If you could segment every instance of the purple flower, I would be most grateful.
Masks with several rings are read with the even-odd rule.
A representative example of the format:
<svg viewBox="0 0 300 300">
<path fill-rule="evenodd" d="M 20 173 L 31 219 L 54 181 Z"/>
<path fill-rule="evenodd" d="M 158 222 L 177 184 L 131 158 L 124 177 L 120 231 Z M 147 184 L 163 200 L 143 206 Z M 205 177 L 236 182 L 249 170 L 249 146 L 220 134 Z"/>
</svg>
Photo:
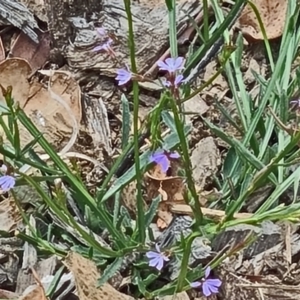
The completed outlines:
<svg viewBox="0 0 300 300">
<path fill-rule="evenodd" d="M 199 288 L 202 284 L 202 291 L 204 295 L 204 296 L 208 297 L 212 294 L 214 294 L 218 293 L 219 287 L 220 287 L 222 283 L 221 280 L 217 279 L 209 279 L 208 277 L 210 274 L 211 270 L 212 269 L 208 266 L 205 271 L 205 278 L 200 281 L 202 282 L 194 282 L 189 285 L 193 288 Z"/>
<path fill-rule="evenodd" d="M 163 172 L 166 173 L 168 170 L 170 166 L 170 158 L 172 159 L 176 159 L 180 157 L 180 156 L 177 152 L 169 153 L 163 150 L 158 150 L 150 156 L 150 162 L 155 162 L 155 163 L 160 165 Z"/>
<path fill-rule="evenodd" d="M 5 192 L 9 191 L 9 190 L 15 186 L 15 178 L 9 175 L 5 175 L 0 177 L 0 186 L 2 191 Z"/>
<path fill-rule="evenodd" d="M 182 65 L 184 60 L 183 57 L 178 57 L 176 58 L 168 58 L 164 61 L 166 62 L 161 61 L 157 61 L 157 66 L 158 64 L 159 70 L 169 71 L 167 72 L 171 73 L 169 74 L 174 73 L 179 70 L 183 69 Z"/>
<path fill-rule="evenodd" d="M 106 31 L 103 27 L 99 27 L 97 28 L 96 29 L 96 30 L 98 34 L 98 35 L 102 37 L 107 35 Z"/>
<path fill-rule="evenodd" d="M 163 254 L 160 250 L 159 246 L 156 244 L 155 243 L 156 250 L 157 252 L 152 251 L 148 251 L 146 254 L 147 258 L 149 258 L 149 266 L 154 267 L 158 270 L 160 271 L 163 267 L 164 263 L 165 262 L 169 261 L 169 258 Z"/>
<path fill-rule="evenodd" d="M 108 52 L 112 51 L 111 46 L 111 45 L 113 42 L 113 40 L 112 39 L 108 39 L 108 41 L 101 45 L 94 47 L 92 51 L 95 52 L 97 52 L 103 50 L 107 52 Z"/>
<path fill-rule="evenodd" d="M 292 105 L 294 109 L 300 109 L 300 98 L 296 99 L 289 102 L 292 104 Z"/>
<path fill-rule="evenodd" d="M 129 70 L 122 69 L 118 69 L 117 71 L 117 75 L 116 80 L 120 81 L 119 82 L 118 85 L 121 86 L 119 85 L 123 85 L 125 84 L 131 80 L 132 76 L 131 72 L 127 71 Z"/>
<path fill-rule="evenodd" d="M 183 76 L 184 75 L 177 75 L 174 81 L 174 84 L 171 83 L 170 81 L 166 80 L 162 83 L 167 87 L 171 87 L 173 85 L 174 85 L 174 86 L 177 90 L 179 86 L 183 81 L 184 83 Z"/>
</svg>

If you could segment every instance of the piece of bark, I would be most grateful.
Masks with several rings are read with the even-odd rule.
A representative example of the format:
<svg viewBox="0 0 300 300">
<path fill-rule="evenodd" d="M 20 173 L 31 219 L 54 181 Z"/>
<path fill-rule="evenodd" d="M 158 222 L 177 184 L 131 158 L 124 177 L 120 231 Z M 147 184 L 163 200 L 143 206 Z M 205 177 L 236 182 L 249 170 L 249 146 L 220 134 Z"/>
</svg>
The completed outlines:
<svg viewBox="0 0 300 300">
<path fill-rule="evenodd" d="M 243 253 L 243 259 L 250 259 L 259 254 L 273 247 L 283 241 L 281 234 L 281 228 L 276 224 L 270 221 L 263 221 L 260 227 L 246 224 L 241 224 L 227 228 L 222 232 L 216 236 L 212 243 L 212 247 L 214 251 L 221 251 L 226 245 L 230 244 L 233 248 L 238 245 L 242 243 L 248 236 L 251 232 L 258 237 L 257 240 L 246 248 Z"/>
<path fill-rule="evenodd" d="M 61 51 L 68 43 L 68 39 L 72 36 L 72 30 L 70 27 L 70 18 L 75 17 L 83 17 L 89 22 L 93 18 L 94 20 L 98 20 L 96 15 L 101 12 L 102 8 L 102 0 L 64 0 L 66 1 L 58 0 L 45 0 L 45 7 L 47 12 L 48 20 L 48 25 L 51 35 L 53 47 Z"/>
<path fill-rule="evenodd" d="M 32 13 L 23 4 L 16 0 L 0 0 L 0 25 L 13 25 L 21 30 L 29 37 L 35 42 L 38 43 L 38 37 L 35 31 L 39 27 Z M 58 0 L 62 3 L 63 1 Z"/>
</svg>

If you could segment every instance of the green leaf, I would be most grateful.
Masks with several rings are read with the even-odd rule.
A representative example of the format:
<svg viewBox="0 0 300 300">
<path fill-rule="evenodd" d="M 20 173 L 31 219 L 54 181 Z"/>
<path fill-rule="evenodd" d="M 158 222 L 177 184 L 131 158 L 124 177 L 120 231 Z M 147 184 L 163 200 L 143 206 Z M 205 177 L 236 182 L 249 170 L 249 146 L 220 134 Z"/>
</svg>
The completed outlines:
<svg viewBox="0 0 300 300">
<path fill-rule="evenodd" d="M 170 113 L 171 112 L 169 112 L 165 110 L 161 112 L 161 116 L 164 123 L 170 128 L 172 132 L 176 132 L 176 127 L 174 119 Z"/>
<path fill-rule="evenodd" d="M 157 211 L 159 204 L 161 200 L 161 195 L 159 195 L 159 196 L 154 199 L 153 199 L 148 211 L 146 212 L 145 219 L 145 226 L 147 229 L 150 225 L 153 219 L 157 213 Z"/>
<path fill-rule="evenodd" d="M 61 266 L 59 270 L 56 272 L 54 277 L 47 289 L 46 294 L 47 297 L 52 298 L 55 292 L 56 288 L 57 288 L 61 278 L 64 273 L 65 269 L 65 266 Z"/>
<path fill-rule="evenodd" d="M 130 126 L 131 121 L 130 117 L 129 103 L 125 95 L 123 94 L 121 95 L 122 111 L 122 150 L 124 150 L 128 143 L 129 138 L 130 134 L 131 124 Z"/>
<path fill-rule="evenodd" d="M 127 185 L 127 184 L 135 179 L 135 166 L 132 166 L 125 174 L 116 180 L 111 188 L 106 192 L 101 201 L 102 202 L 107 201 L 111 197 L 118 191 L 123 187 Z M 164 150 L 172 150 L 175 146 L 179 144 L 179 140 L 177 132 L 173 132 L 165 138 L 163 145 Z M 149 157 L 151 152 L 152 151 L 148 150 L 140 156 L 140 169 L 142 170 L 146 168 L 146 167 L 150 165 L 149 161 Z M 191 126 L 185 126 L 184 131 L 186 135 L 191 130 Z"/>
<path fill-rule="evenodd" d="M 113 263 L 107 266 L 101 275 L 100 279 L 97 282 L 97 287 L 100 287 L 116 274 L 120 269 L 122 265 L 124 259 L 123 257 L 119 257 L 114 260 Z"/>
</svg>

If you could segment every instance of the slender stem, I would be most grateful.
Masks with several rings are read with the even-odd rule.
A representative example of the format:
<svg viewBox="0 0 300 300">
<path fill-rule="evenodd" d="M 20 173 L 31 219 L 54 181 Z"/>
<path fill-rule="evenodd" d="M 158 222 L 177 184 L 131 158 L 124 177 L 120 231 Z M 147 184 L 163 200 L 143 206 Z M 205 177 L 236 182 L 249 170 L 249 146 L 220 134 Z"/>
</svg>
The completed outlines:
<svg viewBox="0 0 300 300">
<path fill-rule="evenodd" d="M 171 55 L 172 57 L 176 57 L 178 56 L 177 41 L 177 36 L 176 17 L 176 0 L 172 0 L 172 10 L 169 10 L 168 16 L 169 18 L 169 38 Z"/>
<path fill-rule="evenodd" d="M 183 154 L 183 158 L 185 173 L 186 171 L 187 184 L 192 196 L 194 203 L 190 203 L 193 211 L 196 222 L 197 229 L 202 224 L 203 216 L 198 198 L 199 198 L 194 184 L 192 173 L 192 168 L 189 153 L 188 145 L 184 131 L 184 124 L 181 120 L 180 116 L 179 109 L 176 103 L 176 100 L 172 99 L 171 101 L 172 111 L 174 115 L 175 124 L 178 134 L 181 145 L 181 149 Z"/>
<path fill-rule="evenodd" d="M 138 123 L 139 101 L 139 89 L 138 82 L 133 81 L 133 87 L 134 109 L 133 121 L 134 137 L 134 155 L 136 175 L 137 187 L 137 214 L 138 212 L 137 221 L 137 227 L 139 234 L 138 233 L 139 242 L 144 243 L 145 239 L 145 225 L 144 206 L 142 196 L 141 187 L 142 175 L 140 171 L 139 143 L 138 142 Z M 128 40 L 130 52 L 131 65 L 131 69 L 133 73 L 137 73 L 135 58 L 135 48 L 133 27 L 133 23 L 130 4 L 131 0 L 124 0 L 124 3 L 128 21 L 129 34 L 129 38 Z"/>
<path fill-rule="evenodd" d="M 209 24 L 208 20 L 209 22 L 208 6 L 208 2 L 207 0 L 203 0 L 203 17 L 204 21 L 203 26 L 204 26 L 203 28 L 204 33 L 203 35 L 205 43 L 207 40 L 208 42 L 209 36 Z"/>
</svg>

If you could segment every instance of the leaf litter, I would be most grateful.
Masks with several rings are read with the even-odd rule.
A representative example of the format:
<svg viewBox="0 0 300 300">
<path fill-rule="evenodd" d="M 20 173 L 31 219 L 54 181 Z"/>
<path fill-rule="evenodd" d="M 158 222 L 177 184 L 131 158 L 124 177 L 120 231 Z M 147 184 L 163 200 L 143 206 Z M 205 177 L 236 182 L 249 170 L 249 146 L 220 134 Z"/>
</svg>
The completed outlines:
<svg viewBox="0 0 300 300">
<path fill-rule="evenodd" d="M 44 64 L 47 51 L 38 59 L 32 55 L 24 57 L 24 51 L 19 50 L 18 44 L 27 43 L 20 36 L 11 49 L 12 56 L 27 58 L 29 63 L 20 58 L 8 59 L 0 64 L 0 81 L 2 85 L 13 85 L 13 95 L 20 103 L 27 113 L 58 151 L 62 149 L 61 139 L 69 141 L 73 138 L 74 118 L 77 124 L 81 122 L 81 89 L 70 73 L 44 71 L 40 73 L 49 77 L 48 85 L 47 80 L 43 83 L 29 79 L 30 75 Z M 185 207 L 176 211 L 175 214 L 186 214 L 185 195 L 186 188 L 183 178 L 177 174 L 178 168 L 177 164 L 171 164 L 171 175 L 163 172 L 156 165 L 145 174 L 145 183 L 148 202 L 159 195 L 161 199 L 157 214 L 157 224 L 160 229 L 173 230 L 174 217 L 172 207 L 181 205 Z M 239 268 L 244 268 L 248 260 L 243 258 L 238 261 L 225 262 L 217 271 L 225 286 L 222 291 L 224 299 L 234 299 L 235 295 L 241 295 L 241 299 L 248 299 L 253 294 L 254 299 L 261 299 L 261 288 L 266 299 L 274 299 L 275 295 L 271 293 L 269 284 L 276 284 L 285 292 L 281 296 L 296 300 L 297 287 L 293 288 L 271 279 L 268 284 L 260 285 L 252 282 L 261 279 L 260 270 L 256 271 L 254 275 L 247 276 L 247 272 L 252 272 L 252 269 L 242 270 L 236 275 Z M 129 296 L 119 292 L 106 282 L 101 288 L 96 288 L 98 280 L 101 276 L 95 264 L 91 261 L 71 251 L 64 262 L 75 282 L 76 289 L 80 299 L 134 299 Z M 208 210 L 206 193 L 212 193 L 206 189 L 210 186 L 209 178 L 219 170 L 221 158 L 218 145 L 211 136 L 206 137 L 207 132 L 197 132 L 198 140 L 194 145 L 192 154 L 194 170 L 193 176 L 198 185 L 199 195 L 203 194 L 205 199 L 200 201 L 204 210 Z M 268 38 L 272 39 L 280 36 L 282 32 L 287 1 L 253 1 L 262 13 L 263 20 Z M 238 24 L 247 40 L 252 41 L 263 40 L 256 18 L 247 6 L 239 20 Z M 45 289 L 42 278 L 33 271 L 36 283 L 35 288 L 27 295 L 18 299 L 45 299 Z M 270 257 L 282 249 L 282 243 L 280 239 L 270 242 L 269 248 L 259 253 L 265 268 L 270 268 L 271 261 L 265 262 L 264 256 L 269 254 Z M 10 232 L 19 226 L 18 220 L 20 216 L 8 211 L 7 215 L 2 215 L 8 219 L 8 223 L 2 224 L 4 231 Z M 211 104 L 207 97 L 208 93 L 203 92 L 205 105 L 209 104 L 200 115 L 205 114 L 213 118 Z M 235 232 L 234 237 L 240 244 L 246 238 L 235 234 L 245 233 L 245 228 L 234 227 Z M 135 185 L 133 184 L 129 200 L 134 209 L 135 201 Z M 64 101 L 69 109 L 53 100 L 54 94 Z M 211 217 L 218 216 L 218 222 L 222 219 L 216 210 L 210 210 Z M 188 120 L 192 125 L 197 121 L 197 114 Z M 1 207 L 5 212 L 8 199 L 1 202 Z M 298 240 L 298 235 L 294 234 L 290 242 L 295 244 Z M 190 299 L 187 294 L 183 292 L 183 296 L 175 295 L 180 299 Z M 297 255 L 298 249 L 292 247 L 292 255 Z M 213 246 L 213 251 L 221 251 L 222 247 Z M 75 57 L 68 57 L 72 62 L 76 63 Z M 270 255 L 267 250 L 276 248 Z M 229 238 L 223 246 L 232 242 Z M 242 217 L 248 218 L 251 214 L 246 214 Z M 253 266 L 257 266 L 257 262 L 251 262 Z M 221 235 L 220 239 L 225 241 L 225 237 Z M 271 22 L 275 15 L 276 22 Z M 281 260 L 286 261 L 284 255 Z M 283 267 L 289 269 L 288 264 Z M 189 227 L 179 226 L 183 229 Z M 214 91 L 220 91 L 219 87 Z"/>
</svg>

